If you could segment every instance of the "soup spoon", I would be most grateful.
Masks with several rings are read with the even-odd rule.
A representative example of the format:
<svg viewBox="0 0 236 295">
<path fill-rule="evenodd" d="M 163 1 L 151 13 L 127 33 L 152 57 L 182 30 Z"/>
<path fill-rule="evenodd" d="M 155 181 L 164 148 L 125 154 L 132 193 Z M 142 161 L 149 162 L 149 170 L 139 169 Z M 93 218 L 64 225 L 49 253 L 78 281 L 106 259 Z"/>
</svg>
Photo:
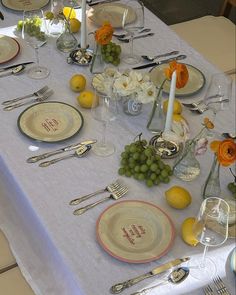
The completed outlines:
<svg viewBox="0 0 236 295">
<path fill-rule="evenodd" d="M 46 161 L 39 164 L 40 167 L 48 167 L 50 165 L 62 160 L 67 159 L 72 157 L 76 157 L 80 158 L 86 155 L 90 150 L 92 146 L 90 145 L 84 145 L 80 147 L 72 154 L 71 154 L 61 157 L 56 158 L 49 161 Z"/>
<path fill-rule="evenodd" d="M 179 53 L 179 51 L 173 51 L 171 52 L 170 52 L 154 56 L 142 55 L 142 58 L 149 61 L 153 61 L 158 58 L 163 57 L 174 55 L 180 54 Z"/>
<path fill-rule="evenodd" d="M 144 295 L 148 293 L 151 290 L 161 285 L 169 283 L 176 284 L 178 284 L 182 282 L 188 277 L 189 273 L 189 268 L 185 267 L 180 267 L 176 269 L 175 269 L 170 273 L 166 279 L 159 283 L 151 287 L 147 288 L 141 290 L 131 294 L 132 295 Z"/>
</svg>

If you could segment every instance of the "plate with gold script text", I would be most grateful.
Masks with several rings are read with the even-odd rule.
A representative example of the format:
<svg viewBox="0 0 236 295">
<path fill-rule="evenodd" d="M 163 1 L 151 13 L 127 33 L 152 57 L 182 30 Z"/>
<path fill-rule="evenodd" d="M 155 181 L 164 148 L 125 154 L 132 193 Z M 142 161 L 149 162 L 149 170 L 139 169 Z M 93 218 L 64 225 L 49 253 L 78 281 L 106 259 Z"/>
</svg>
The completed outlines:
<svg viewBox="0 0 236 295">
<path fill-rule="evenodd" d="M 173 223 L 167 214 L 162 209 L 151 203 L 143 201 L 130 200 L 128 201 L 121 201 L 107 208 L 100 216 L 97 221 L 96 230 L 98 241 L 104 250 L 114 257 L 125 262 L 136 263 L 146 263 L 160 258 L 168 252 L 173 243 L 175 234 Z"/>
<path fill-rule="evenodd" d="M 28 11 L 33 10 L 40 9 L 45 6 L 49 3 L 49 0 L 36 0 L 38 1 L 32 0 L 1 0 L 3 6 L 12 10 L 19 11 L 24 11 L 24 10 Z"/>
</svg>

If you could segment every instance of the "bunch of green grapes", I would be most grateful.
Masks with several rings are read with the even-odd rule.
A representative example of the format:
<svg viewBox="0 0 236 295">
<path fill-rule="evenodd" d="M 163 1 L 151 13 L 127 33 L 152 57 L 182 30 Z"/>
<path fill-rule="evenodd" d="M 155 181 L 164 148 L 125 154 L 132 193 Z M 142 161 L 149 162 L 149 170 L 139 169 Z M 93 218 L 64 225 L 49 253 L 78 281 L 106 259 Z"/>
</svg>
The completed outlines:
<svg viewBox="0 0 236 295">
<path fill-rule="evenodd" d="M 38 17 L 37 16 L 32 18 L 24 20 L 24 21 L 22 20 L 18 21 L 17 25 L 17 29 L 18 31 L 22 31 L 24 24 L 24 29 L 27 34 L 33 37 L 35 37 L 39 40 L 41 41 L 45 41 L 46 39 L 45 33 L 41 31 L 41 28 L 42 20 Z"/>
<path fill-rule="evenodd" d="M 107 63 L 111 63 L 116 66 L 117 66 L 121 63 L 120 62 L 121 46 L 114 43 L 110 41 L 107 45 L 103 45 L 101 49 L 102 56 L 103 60 Z"/>
<path fill-rule="evenodd" d="M 120 161 L 121 166 L 118 171 L 119 174 L 128 177 L 133 177 L 138 180 L 145 182 L 148 187 L 151 187 L 155 185 L 159 185 L 161 182 L 165 183 L 169 183 L 170 177 L 173 173 L 171 167 L 167 165 L 162 161 L 160 156 L 156 154 L 155 149 L 153 146 L 147 144 L 147 141 L 139 139 L 139 140 L 125 146 L 124 150 L 121 154 L 121 163 Z"/>
</svg>

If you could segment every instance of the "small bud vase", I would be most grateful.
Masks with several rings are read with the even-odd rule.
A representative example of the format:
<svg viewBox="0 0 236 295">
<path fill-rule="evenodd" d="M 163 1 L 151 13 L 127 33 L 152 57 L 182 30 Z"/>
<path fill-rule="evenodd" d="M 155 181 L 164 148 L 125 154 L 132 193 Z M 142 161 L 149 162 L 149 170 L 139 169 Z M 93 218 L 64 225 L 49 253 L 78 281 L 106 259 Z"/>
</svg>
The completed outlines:
<svg viewBox="0 0 236 295">
<path fill-rule="evenodd" d="M 92 59 L 90 67 L 90 72 L 94 74 L 102 73 L 103 72 L 105 67 L 105 63 L 102 57 L 101 49 L 101 45 L 96 43 L 95 45 L 95 49 L 94 50 Z"/>
<path fill-rule="evenodd" d="M 184 181 L 191 181 L 195 179 L 200 173 L 200 165 L 195 155 L 196 141 L 194 140 L 187 140 L 183 149 L 179 156 L 178 156 L 176 161 L 173 167 L 173 174 L 178 178 Z"/>
<path fill-rule="evenodd" d="M 220 164 L 218 160 L 216 155 L 214 155 L 214 158 L 211 167 L 210 171 L 206 180 L 202 188 L 202 195 L 204 199 L 211 197 L 220 197 L 221 192 L 220 181 L 219 174 L 220 176 Z"/>
<path fill-rule="evenodd" d="M 66 22 L 64 25 L 64 30 L 58 38 L 57 37 L 56 44 L 57 48 L 61 51 L 66 53 L 70 52 L 76 48 L 78 44 L 77 40 L 76 39 L 73 34 L 74 33 L 71 33 L 69 26 Z"/>
</svg>

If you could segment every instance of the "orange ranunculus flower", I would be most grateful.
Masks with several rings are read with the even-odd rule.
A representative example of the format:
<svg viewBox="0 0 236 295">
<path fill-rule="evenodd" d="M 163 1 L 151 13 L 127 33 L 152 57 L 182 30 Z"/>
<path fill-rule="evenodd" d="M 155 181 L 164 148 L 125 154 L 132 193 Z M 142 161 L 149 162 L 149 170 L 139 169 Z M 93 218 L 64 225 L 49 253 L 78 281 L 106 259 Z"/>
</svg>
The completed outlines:
<svg viewBox="0 0 236 295">
<path fill-rule="evenodd" d="M 222 141 L 213 141 L 210 146 L 213 151 L 217 154 L 217 158 L 219 162 L 222 166 L 228 166 L 232 164 L 236 161 L 236 143 L 231 139 L 226 139 Z"/>
<path fill-rule="evenodd" d="M 204 117 L 203 125 L 208 129 L 213 129 L 214 128 L 214 124 L 206 117 L 205 119 Z"/>
<path fill-rule="evenodd" d="M 169 68 L 166 68 L 165 71 L 165 75 L 169 81 L 170 80 L 171 80 L 172 75 L 175 70 L 176 72 L 176 87 L 179 88 L 183 88 L 186 84 L 188 82 L 189 76 L 188 70 L 185 64 L 181 64 L 176 62 L 177 61 L 173 61 L 169 63 Z"/>
<path fill-rule="evenodd" d="M 104 25 L 99 29 L 95 32 L 95 39 L 97 43 L 101 45 L 105 45 L 109 43 L 110 42 L 112 38 L 113 32 L 114 31 L 112 27 L 109 23 L 104 23 Z"/>
</svg>

